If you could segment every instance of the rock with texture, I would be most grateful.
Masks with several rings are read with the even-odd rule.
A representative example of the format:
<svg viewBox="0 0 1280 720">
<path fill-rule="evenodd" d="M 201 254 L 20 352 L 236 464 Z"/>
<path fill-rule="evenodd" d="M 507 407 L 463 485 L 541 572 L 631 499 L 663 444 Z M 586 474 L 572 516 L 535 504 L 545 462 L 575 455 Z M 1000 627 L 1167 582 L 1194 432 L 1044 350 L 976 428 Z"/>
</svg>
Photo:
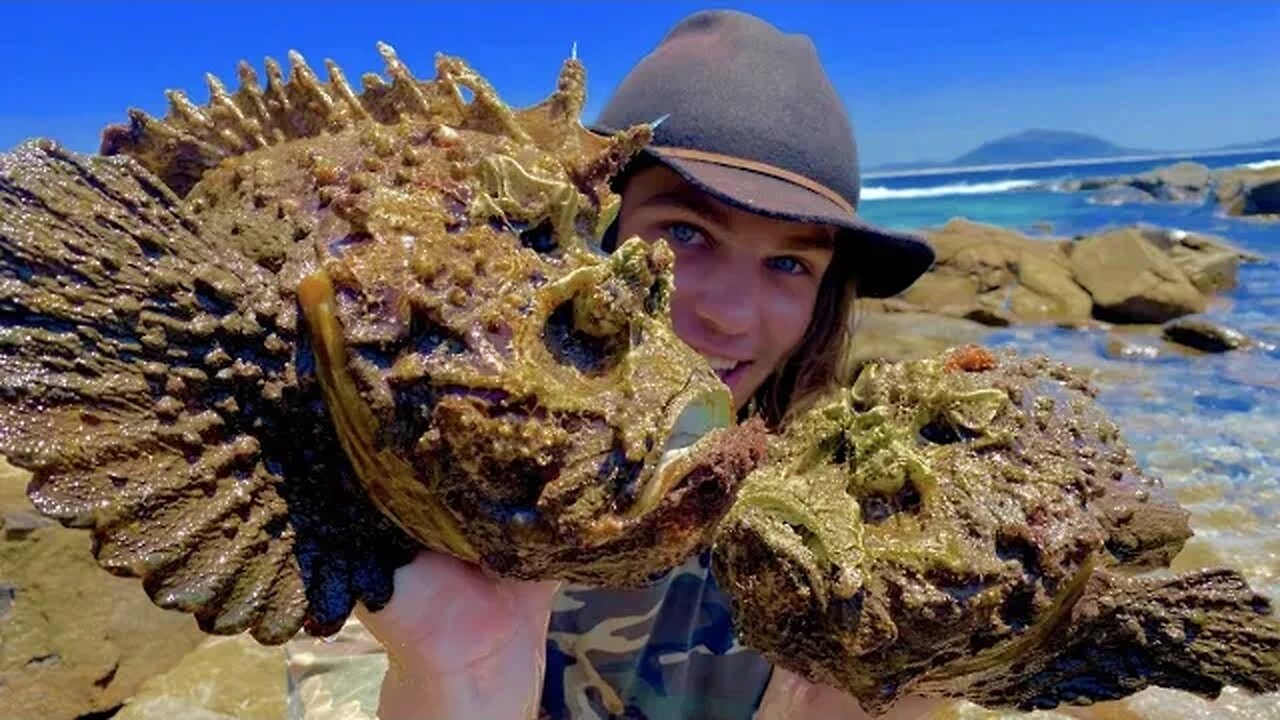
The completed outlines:
<svg viewBox="0 0 1280 720">
<path fill-rule="evenodd" d="M 1211 295 L 1236 287 L 1239 264 L 1262 261 L 1262 256 L 1237 247 L 1221 237 L 1141 224 L 1080 237 L 1073 241 L 1031 238 L 1010 230 L 956 218 L 929 235 L 939 257 L 932 268 L 898 297 L 879 301 L 863 301 L 861 307 L 872 313 L 925 312 L 972 320 L 990 326 L 1052 323 L 1072 327 L 1088 326 L 1094 318 L 1125 323 L 1155 323 L 1204 309 Z"/>
<path fill-rule="evenodd" d="M 70 720 L 114 709 L 135 693 L 143 681 L 171 667 L 203 637 L 189 616 L 157 609 L 135 581 L 110 576 L 93 562 L 85 534 L 50 523 L 40 523 L 18 536 L 7 534 L 0 541 L 0 717 Z M 7 516 L 37 517 L 24 493 L 31 476 L 0 459 L 0 511 Z"/>
<path fill-rule="evenodd" d="M 1236 287 L 1239 264 L 1261 262 L 1266 259 L 1261 255 L 1236 247 L 1224 238 L 1172 228 L 1162 228 L 1140 225 L 1136 228 L 1142 233 L 1143 237 L 1165 252 L 1183 271 L 1197 289 L 1206 294 L 1228 291 Z"/>
<path fill-rule="evenodd" d="M 1182 317 L 1164 324 L 1162 328 L 1162 335 L 1166 339 L 1184 346 L 1210 353 L 1219 353 L 1246 347 L 1250 343 L 1249 338 L 1237 330 L 1213 322 L 1203 317 Z"/>
<path fill-rule="evenodd" d="M 1098 189 L 1089 196 L 1088 200 L 1090 204 L 1106 206 L 1118 206 L 1154 203 L 1158 201 L 1149 193 L 1138 188 L 1127 185 L 1110 185 Z"/>
<path fill-rule="evenodd" d="M 973 320 L 990 326 L 1028 323 L 1082 323 L 1089 319 L 1092 305 L 1089 296 L 1072 280 L 1070 263 L 1062 242 L 1029 238 L 1013 231 L 956 218 L 928 236 L 938 256 L 934 268 L 901 295 L 901 299 L 920 309 Z"/>
<path fill-rule="evenodd" d="M 1216 176 L 1216 193 L 1219 206 L 1229 215 L 1250 217 L 1265 220 L 1280 220 L 1280 167 L 1257 168 L 1234 168 L 1218 172 Z"/>
<path fill-rule="evenodd" d="M 1086 237 L 1071 245 L 1070 260 L 1076 281 L 1092 296 L 1095 316 L 1109 321 L 1129 323 L 1158 323 L 1184 315 L 1203 311 L 1207 305 L 1207 299 L 1173 260 L 1134 228 L 1124 228 Z"/>
<path fill-rule="evenodd" d="M 1137 175 L 1129 181 L 1129 184 L 1150 194 L 1157 200 L 1165 202 L 1200 203 L 1205 200 L 1212 180 L 1212 175 L 1208 168 L 1198 163 L 1190 162 L 1180 162 Z"/>
<path fill-rule="evenodd" d="M 1063 182 L 1058 188 L 1068 191 L 1093 191 L 1089 201 L 1096 204 L 1113 205 L 1138 204 L 1161 202 L 1170 203 L 1199 204 L 1205 202 L 1213 183 L 1213 175 L 1207 167 L 1193 162 L 1179 162 L 1143 173 L 1129 176 L 1092 178 Z"/>
<path fill-rule="evenodd" d="M 230 637 L 211 637 L 182 658 L 172 669 L 148 679 L 112 720 L 119 720 L 277 720 L 286 717 L 285 655 L 282 648 L 259 645 L 248 634 Z"/>
</svg>

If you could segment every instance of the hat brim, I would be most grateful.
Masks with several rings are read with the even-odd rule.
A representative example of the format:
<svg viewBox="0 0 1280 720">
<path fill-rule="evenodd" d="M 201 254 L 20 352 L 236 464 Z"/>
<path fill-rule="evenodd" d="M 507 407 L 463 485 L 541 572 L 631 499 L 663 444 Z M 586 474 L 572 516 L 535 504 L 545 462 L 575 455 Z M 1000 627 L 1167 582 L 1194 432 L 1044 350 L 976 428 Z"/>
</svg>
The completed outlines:
<svg viewBox="0 0 1280 720">
<path fill-rule="evenodd" d="M 774 218 L 835 226 L 839 230 L 837 241 L 856 245 L 854 267 L 858 296 L 881 298 L 896 295 L 908 287 L 931 267 L 935 258 L 935 252 L 922 236 L 880 228 L 849 213 L 818 193 L 782 179 L 751 170 L 667 155 L 658 148 L 648 147 L 643 153 L 675 171 L 686 181 L 729 205 Z"/>
</svg>

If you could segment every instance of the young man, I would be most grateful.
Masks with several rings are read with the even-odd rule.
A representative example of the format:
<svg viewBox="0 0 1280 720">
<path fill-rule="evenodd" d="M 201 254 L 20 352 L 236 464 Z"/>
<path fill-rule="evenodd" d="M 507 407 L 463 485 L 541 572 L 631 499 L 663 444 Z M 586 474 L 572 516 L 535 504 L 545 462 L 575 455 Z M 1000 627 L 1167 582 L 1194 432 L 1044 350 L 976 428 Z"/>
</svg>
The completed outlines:
<svg viewBox="0 0 1280 720">
<path fill-rule="evenodd" d="M 878 297 L 899 293 L 930 266 L 934 254 L 921 239 L 872 227 L 856 216 L 860 180 L 851 125 L 807 37 L 787 34 L 742 12 L 701 12 L 681 22 L 626 78 L 598 119 L 602 131 L 665 118 L 651 147 L 618 181 L 623 204 L 611 238 L 665 238 L 676 254 L 673 320 L 677 335 L 707 358 L 731 390 L 739 410 L 779 425 L 813 393 L 833 381 L 850 331 L 854 294 Z M 396 573 L 396 592 L 389 606 L 377 613 L 360 612 L 361 619 L 387 650 L 389 665 L 381 685 L 380 718 L 528 718 L 601 718 L 613 716 L 658 718 L 863 717 L 854 699 L 775 669 L 761 656 L 737 644 L 726 604 L 702 554 L 642 591 L 626 591 L 495 580 L 450 557 L 426 553 Z M 930 704 L 905 702 L 894 714 L 912 718 Z M 330 686 L 327 702 L 340 707 L 345 693 Z"/>
</svg>

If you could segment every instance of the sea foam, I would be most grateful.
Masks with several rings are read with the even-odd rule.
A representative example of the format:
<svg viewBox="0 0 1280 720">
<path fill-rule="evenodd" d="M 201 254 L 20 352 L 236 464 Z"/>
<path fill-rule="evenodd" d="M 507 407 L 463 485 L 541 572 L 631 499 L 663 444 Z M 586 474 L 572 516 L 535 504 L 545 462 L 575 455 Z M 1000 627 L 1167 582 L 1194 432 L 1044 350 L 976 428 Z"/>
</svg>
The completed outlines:
<svg viewBox="0 0 1280 720">
<path fill-rule="evenodd" d="M 895 189 L 878 186 L 866 187 L 861 190 L 861 200 L 915 199 L 956 195 L 970 195 L 993 194 L 1025 189 L 1040 186 L 1041 182 L 1030 180 L 1004 180 L 998 181 L 975 183 L 959 183 L 928 187 Z"/>
</svg>

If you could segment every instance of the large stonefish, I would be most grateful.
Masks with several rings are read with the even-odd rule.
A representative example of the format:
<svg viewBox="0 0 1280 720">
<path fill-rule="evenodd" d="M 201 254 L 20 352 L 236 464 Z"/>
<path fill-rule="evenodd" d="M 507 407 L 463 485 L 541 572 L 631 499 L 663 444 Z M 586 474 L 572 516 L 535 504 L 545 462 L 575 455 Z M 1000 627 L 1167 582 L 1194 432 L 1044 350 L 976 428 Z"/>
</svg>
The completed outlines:
<svg viewBox="0 0 1280 720">
<path fill-rule="evenodd" d="M 234 94 L 210 75 L 210 101 L 201 108 L 174 91 L 164 120 L 133 111 L 130 124 L 105 131 L 101 156 L 79 156 L 46 141 L 30 142 L 0 160 L 0 452 L 35 475 L 28 493 L 39 509 L 71 526 L 92 528 L 96 559 L 111 572 L 140 577 L 156 604 L 194 613 L 206 632 L 250 632 L 262 643 L 282 643 L 303 626 L 315 635 L 336 632 L 358 599 L 377 609 L 392 593 L 392 571 L 422 546 L 448 552 L 505 576 L 632 586 L 680 562 L 702 545 L 764 447 L 761 427 L 732 428 L 731 396 L 706 363 L 674 336 L 669 319 L 673 256 L 664 243 L 629 239 L 608 256 L 597 245 L 620 205 L 607 182 L 650 139 L 647 125 L 602 138 L 580 126 L 585 74 L 576 58 L 564 63 L 555 93 L 537 106 L 514 111 L 463 61 L 438 56 L 434 81 L 416 80 L 390 47 L 381 45 L 391 83 L 371 73 L 358 93 L 331 62 L 325 83 L 294 53 L 289 78 L 270 60 L 265 89 L 246 64 Z"/>
</svg>

